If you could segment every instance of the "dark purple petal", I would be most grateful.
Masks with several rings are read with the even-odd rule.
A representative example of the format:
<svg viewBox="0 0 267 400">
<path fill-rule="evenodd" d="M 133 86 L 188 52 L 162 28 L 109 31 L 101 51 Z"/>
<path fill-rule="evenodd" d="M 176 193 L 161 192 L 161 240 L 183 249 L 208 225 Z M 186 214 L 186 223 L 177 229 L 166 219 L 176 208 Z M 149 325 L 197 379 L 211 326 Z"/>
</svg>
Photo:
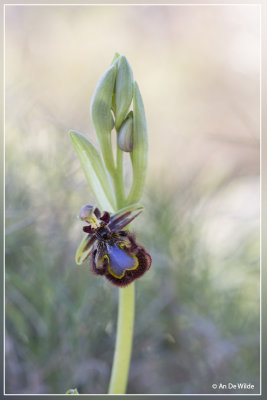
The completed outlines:
<svg viewBox="0 0 267 400">
<path fill-rule="evenodd" d="M 106 210 L 100 218 L 100 220 L 101 220 L 107 224 L 109 223 L 110 219 L 110 215 Z"/>
<path fill-rule="evenodd" d="M 99 219 L 101 215 L 101 214 L 100 210 L 96 207 L 94 210 L 94 212 L 95 216 Z"/>
<path fill-rule="evenodd" d="M 134 220 L 142 211 L 142 210 L 132 215 L 134 213 L 128 212 L 127 212 L 121 215 L 116 218 L 112 218 L 112 216 L 110 222 L 108 225 L 111 231 L 117 231 L 122 229 Z"/>
<path fill-rule="evenodd" d="M 111 231 L 117 231 L 122 229 L 126 226 L 142 212 L 143 208 L 143 207 L 137 204 L 133 204 L 133 205 L 128 206 L 120 210 L 111 216 L 110 221 L 108 225 Z"/>
<path fill-rule="evenodd" d="M 95 228 L 94 230 L 91 225 L 86 225 L 88 226 L 85 226 L 82 228 L 84 232 L 89 234 L 91 235 L 95 232 Z"/>
</svg>

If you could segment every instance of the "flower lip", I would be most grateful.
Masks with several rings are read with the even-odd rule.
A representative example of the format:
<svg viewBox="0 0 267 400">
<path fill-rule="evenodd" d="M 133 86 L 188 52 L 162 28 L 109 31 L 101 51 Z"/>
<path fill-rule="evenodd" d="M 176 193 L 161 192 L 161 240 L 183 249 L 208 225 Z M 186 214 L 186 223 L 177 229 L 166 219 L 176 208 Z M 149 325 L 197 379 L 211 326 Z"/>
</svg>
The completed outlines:
<svg viewBox="0 0 267 400">
<path fill-rule="evenodd" d="M 127 231 L 122 231 L 116 234 L 115 242 L 111 242 L 107 241 L 106 243 L 101 242 L 96 244 L 92 253 L 91 264 L 91 272 L 97 275 L 103 275 L 113 284 L 119 287 L 125 287 L 135 280 L 141 277 L 144 273 L 150 269 L 151 263 L 151 257 L 147 252 L 143 246 L 136 242 L 135 235 Z M 121 242 L 125 242 L 130 245 L 128 246 L 121 247 Z M 112 232 L 110 236 L 112 237 Z"/>
</svg>

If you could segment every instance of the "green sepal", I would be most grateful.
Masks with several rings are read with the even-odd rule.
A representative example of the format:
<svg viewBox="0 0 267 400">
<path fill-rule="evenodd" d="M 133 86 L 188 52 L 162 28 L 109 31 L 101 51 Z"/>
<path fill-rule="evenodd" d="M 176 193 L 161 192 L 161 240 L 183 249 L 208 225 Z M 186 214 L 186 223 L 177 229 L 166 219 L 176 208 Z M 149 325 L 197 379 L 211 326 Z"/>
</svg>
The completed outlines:
<svg viewBox="0 0 267 400">
<path fill-rule="evenodd" d="M 115 202 L 112 194 L 113 192 L 111 184 L 104 166 L 100 156 L 97 150 L 94 146 L 85 136 L 75 130 L 70 131 L 70 136 L 75 149 L 77 153 L 86 176 L 88 182 L 98 202 L 102 208 L 108 211 L 111 211 L 115 209 Z"/>
<path fill-rule="evenodd" d="M 111 132 L 113 125 L 113 120 L 111 112 L 113 94 L 115 82 L 117 71 L 117 63 L 113 63 L 110 68 L 106 71 L 100 79 L 97 85 L 91 102 L 90 111 L 91 117 L 95 131 L 99 141 L 104 161 L 107 168 L 111 174 L 114 170 L 114 161 L 111 140 Z"/>
<path fill-rule="evenodd" d="M 77 265 L 81 265 L 87 258 L 90 254 L 92 252 L 95 241 L 96 240 L 94 236 L 86 235 L 82 240 L 78 248 L 77 249 L 75 257 L 75 261 Z"/>
<path fill-rule="evenodd" d="M 133 75 L 132 70 L 125 56 L 121 56 L 117 61 L 118 65 L 118 69 L 116 78 L 115 91 L 115 110 L 114 108 L 115 116 L 115 127 L 118 132 L 122 123 L 129 109 L 133 96 Z"/>
<path fill-rule="evenodd" d="M 131 157 L 133 172 L 133 180 L 130 192 L 127 200 L 128 204 L 134 203 L 138 202 L 142 194 L 146 175 L 147 164 L 148 142 L 148 137 L 146 120 L 144 106 L 141 94 L 138 86 L 136 81 L 134 85 L 133 106 L 133 149 L 131 153 Z"/>
</svg>

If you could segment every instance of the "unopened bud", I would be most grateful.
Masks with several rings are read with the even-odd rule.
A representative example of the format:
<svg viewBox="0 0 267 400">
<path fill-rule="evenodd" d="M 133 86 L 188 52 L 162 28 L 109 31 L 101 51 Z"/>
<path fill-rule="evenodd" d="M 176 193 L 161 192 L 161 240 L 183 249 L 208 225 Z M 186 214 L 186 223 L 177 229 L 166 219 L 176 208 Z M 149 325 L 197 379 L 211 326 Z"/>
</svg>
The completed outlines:
<svg viewBox="0 0 267 400">
<path fill-rule="evenodd" d="M 123 123 L 119 131 L 118 136 L 118 145 L 120 149 L 126 152 L 131 152 L 133 149 L 133 114 L 134 113 L 130 112 L 127 118 Z"/>
<path fill-rule="evenodd" d="M 116 78 L 115 89 L 115 126 L 117 131 L 119 130 L 128 112 L 133 96 L 133 74 L 130 66 L 125 56 L 120 56 L 118 60 L 117 59 L 118 69 Z"/>
</svg>

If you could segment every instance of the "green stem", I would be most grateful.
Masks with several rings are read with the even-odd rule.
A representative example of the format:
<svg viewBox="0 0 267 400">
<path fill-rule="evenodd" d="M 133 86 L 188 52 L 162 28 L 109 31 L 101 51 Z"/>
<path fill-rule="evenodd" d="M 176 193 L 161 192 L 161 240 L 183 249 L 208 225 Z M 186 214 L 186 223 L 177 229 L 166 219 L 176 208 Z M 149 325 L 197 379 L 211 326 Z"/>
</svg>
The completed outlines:
<svg viewBox="0 0 267 400">
<path fill-rule="evenodd" d="M 116 196 L 117 204 L 117 208 L 119 209 L 125 207 L 125 189 L 123 175 L 123 151 L 117 147 L 117 166 L 116 170 L 112 176 L 113 176 L 114 186 Z"/>
<path fill-rule="evenodd" d="M 119 288 L 119 298 L 118 311 L 117 328 L 115 349 L 112 369 L 109 387 L 109 394 L 125 394 L 127 386 L 130 362 L 131 360 L 132 345 L 134 324 L 135 296 L 135 285 L 133 283 L 124 288 Z M 112 175 L 113 179 L 117 205 L 118 209 L 125 207 L 126 201 L 123 171 L 123 151 L 117 146 L 116 169 Z"/>
<path fill-rule="evenodd" d="M 134 322 L 135 294 L 135 287 L 133 283 L 126 287 L 119 289 L 119 305 L 117 325 L 117 333 L 114 357 L 109 389 L 109 394 L 125 394 L 127 385 L 129 369 L 131 357 L 133 333 Z"/>
</svg>

